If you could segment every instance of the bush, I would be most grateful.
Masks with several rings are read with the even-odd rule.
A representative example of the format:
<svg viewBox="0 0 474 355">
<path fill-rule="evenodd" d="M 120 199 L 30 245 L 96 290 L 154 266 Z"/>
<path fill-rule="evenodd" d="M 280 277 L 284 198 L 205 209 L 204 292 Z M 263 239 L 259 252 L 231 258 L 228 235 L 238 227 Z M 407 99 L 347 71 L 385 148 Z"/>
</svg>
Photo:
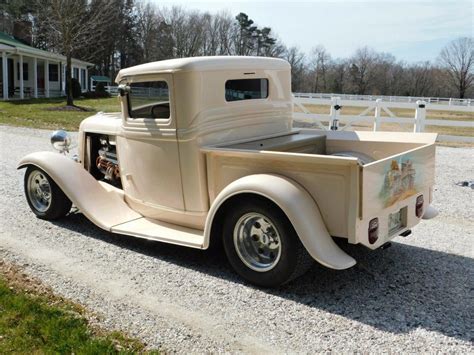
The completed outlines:
<svg viewBox="0 0 474 355">
<path fill-rule="evenodd" d="M 99 82 L 95 87 L 95 91 L 90 91 L 82 95 L 86 98 L 108 98 L 111 96 L 110 95 L 106 90 L 105 84 L 103 82 Z"/>
<path fill-rule="evenodd" d="M 81 86 L 79 82 L 76 78 L 72 78 L 72 94 L 73 98 L 78 98 L 82 95 L 82 91 Z M 68 87 L 66 84 L 66 93 L 68 93 Z"/>
<path fill-rule="evenodd" d="M 89 91 L 87 92 L 82 94 L 84 98 L 90 99 L 99 98 L 109 98 L 110 96 L 110 95 L 107 91 L 103 92 L 93 91 Z"/>
<path fill-rule="evenodd" d="M 95 88 L 95 92 L 98 93 L 105 93 L 107 92 L 105 86 L 106 85 L 102 82 L 101 82 L 97 83 L 97 84 Z"/>
</svg>

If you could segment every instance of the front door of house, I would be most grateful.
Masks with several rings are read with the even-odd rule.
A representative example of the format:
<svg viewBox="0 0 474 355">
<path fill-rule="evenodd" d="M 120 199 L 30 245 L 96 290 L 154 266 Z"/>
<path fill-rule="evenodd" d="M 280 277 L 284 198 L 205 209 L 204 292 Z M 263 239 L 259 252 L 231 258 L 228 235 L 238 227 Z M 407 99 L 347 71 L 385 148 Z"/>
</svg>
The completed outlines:
<svg viewBox="0 0 474 355">
<path fill-rule="evenodd" d="M 8 61 L 8 96 L 11 97 L 13 96 L 15 91 L 14 80 L 14 64 L 13 59 L 9 58 Z"/>
</svg>

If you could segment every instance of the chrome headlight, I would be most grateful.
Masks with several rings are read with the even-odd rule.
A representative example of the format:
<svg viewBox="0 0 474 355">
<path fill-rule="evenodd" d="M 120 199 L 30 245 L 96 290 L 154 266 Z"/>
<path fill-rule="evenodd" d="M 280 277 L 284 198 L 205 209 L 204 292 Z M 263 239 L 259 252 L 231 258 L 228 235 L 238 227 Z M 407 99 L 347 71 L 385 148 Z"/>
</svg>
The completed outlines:
<svg viewBox="0 0 474 355">
<path fill-rule="evenodd" d="M 69 148 L 71 144 L 71 138 L 69 134 L 66 131 L 62 130 L 56 130 L 58 131 L 54 131 L 51 135 L 51 143 L 54 149 L 58 150 L 60 153 L 64 153 L 69 152 Z"/>
</svg>

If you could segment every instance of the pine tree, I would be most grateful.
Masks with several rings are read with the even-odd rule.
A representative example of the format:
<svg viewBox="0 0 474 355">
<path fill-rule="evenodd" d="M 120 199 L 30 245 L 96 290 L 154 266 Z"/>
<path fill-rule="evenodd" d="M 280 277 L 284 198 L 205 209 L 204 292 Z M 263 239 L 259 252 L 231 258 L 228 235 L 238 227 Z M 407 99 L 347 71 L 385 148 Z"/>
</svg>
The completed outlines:
<svg viewBox="0 0 474 355">
<path fill-rule="evenodd" d="M 254 24 L 254 20 L 249 19 L 248 15 L 244 13 L 239 13 L 236 17 L 238 24 L 239 28 L 239 32 L 238 43 L 236 43 L 237 51 L 239 55 L 249 55 L 254 48 L 253 44 L 253 40 L 255 36 L 255 33 L 257 29 L 257 26 L 251 26 Z"/>
</svg>

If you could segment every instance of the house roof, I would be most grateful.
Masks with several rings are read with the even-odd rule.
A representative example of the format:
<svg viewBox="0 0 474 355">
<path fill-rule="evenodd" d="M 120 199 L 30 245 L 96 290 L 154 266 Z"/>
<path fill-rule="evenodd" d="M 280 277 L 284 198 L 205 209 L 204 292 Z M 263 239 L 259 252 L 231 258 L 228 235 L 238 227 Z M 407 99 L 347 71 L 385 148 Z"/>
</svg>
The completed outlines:
<svg viewBox="0 0 474 355">
<path fill-rule="evenodd" d="M 9 51 L 15 51 L 27 55 L 34 56 L 47 59 L 51 59 L 55 60 L 66 61 L 66 57 L 62 55 L 44 50 L 33 47 L 26 44 L 20 41 L 14 37 L 4 32 L 0 32 L 0 51 L 4 50 Z M 80 63 L 90 66 L 95 64 L 83 61 L 73 58 L 73 62 Z"/>
<path fill-rule="evenodd" d="M 111 82 L 111 79 L 109 77 L 105 76 L 98 76 L 95 75 L 91 76 L 91 78 L 93 81 L 100 82 Z"/>
<path fill-rule="evenodd" d="M 125 77 L 129 76 L 162 73 L 167 73 L 189 71 L 207 71 L 230 70 L 263 70 L 267 69 L 280 70 L 289 70 L 290 66 L 288 62 L 281 59 L 265 57 L 237 56 L 204 56 L 200 57 L 183 58 L 166 60 L 148 63 L 120 70 L 115 81 L 118 82 Z"/>
</svg>

